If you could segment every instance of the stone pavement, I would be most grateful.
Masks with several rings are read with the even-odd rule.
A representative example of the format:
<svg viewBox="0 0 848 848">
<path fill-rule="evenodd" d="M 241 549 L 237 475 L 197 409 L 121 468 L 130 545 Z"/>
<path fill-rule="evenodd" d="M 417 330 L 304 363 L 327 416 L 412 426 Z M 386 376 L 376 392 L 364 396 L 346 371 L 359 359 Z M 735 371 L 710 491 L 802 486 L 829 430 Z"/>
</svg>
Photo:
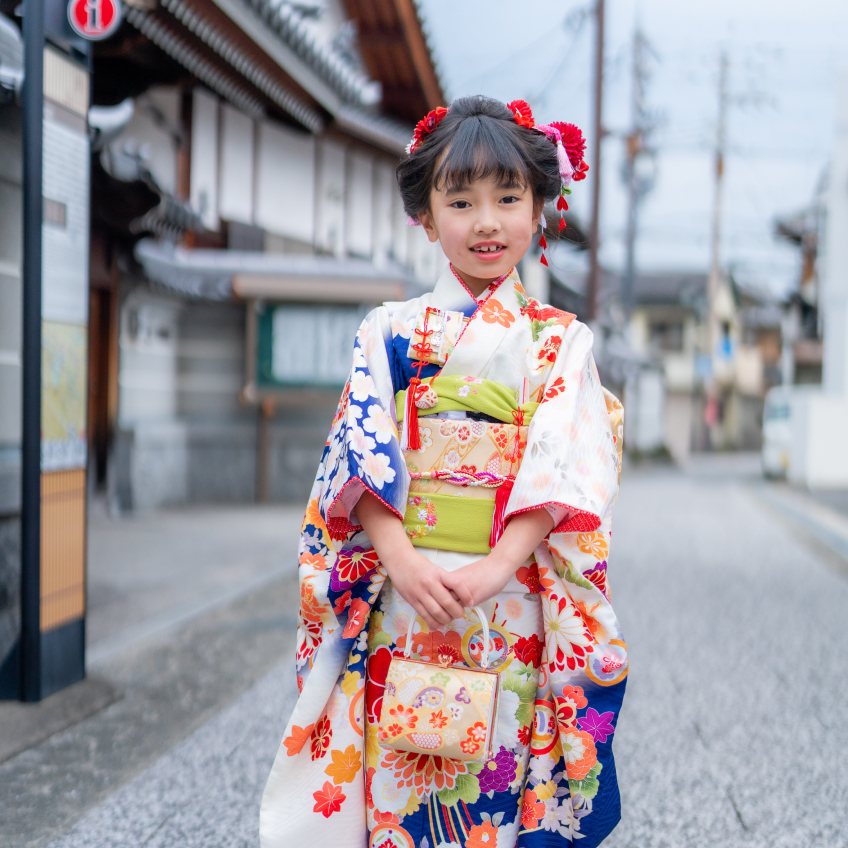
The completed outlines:
<svg viewBox="0 0 848 848">
<path fill-rule="evenodd" d="M 39 848 L 67 831 L 83 815 L 205 725 L 275 667 L 291 668 L 297 596 L 296 543 L 302 508 L 266 507 L 256 509 L 212 507 L 122 518 L 116 522 L 94 516 L 90 536 L 89 582 L 92 598 L 89 621 L 96 638 L 90 646 L 89 678 L 37 705 L 0 704 L 0 737 L 37 731 L 24 752 L 0 765 L 0 845 L 4 848 Z M 51 722 L 54 735 L 42 742 L 46 733 L 29 725 Z M 283 678 L 292 695 L 296 689 L 292 679 Z"/>
<path fill-rule="evenodd" d="M 94 509 L 90 512 L 88 541 L 87 632 L 89 668 L 127 647 L 166 630 L 274 580 L 290 570 L 296 559 L 297 538 L 303 515 L 303 506 L 248 505 L 244 506 L 195 506 L 111 518 Z"/>
<path fill-rule="evenodd" d="M 611 572 L 613 599 L 629 642 L 632 666 L 615 745 L 623 802 L 623 822 L 605 844 L 609 848 L 841 848 L 848 845 L 848 704 L 843 692 L 848 670 L 848 582 L 845 561 L 814 539 L 814 531 L 761 497 L 754 461 L 718 457 L 694 462 L 684 472 L 659 466 L 627 470 L 616 516 Z M 0 767 L 0 786 L 23 758 L 32 757 L 31 782 L 52 768 L 70 768 L 73 779 L 49 793 L 27 790 L 26 775 L 18 783 L 33 819 L 49 818 L 52 806 L 71 803 L 63 793 L 80 792 L 80 811 L 89 810 L 72 828 L 70 816 L 54 826 L 50 848 L 149 846 L 155 848 L 238 848 L 257 845 L 257 813 L 261 792 L 294 698 L 291 646 L 291 595 L 280 591 L 258 616 L 278 617 L 264 629 L 268 671 L 244 692 L 245 676 L 231 688 L 245 693 L 222 709 L 194 707 L 200 686 L 178 707 L 186 714 L 199 709 L 191 733 L 183 732 L 163 755 L 148 754 L 146 768 L 119 772 L 86 796 L 86 768 L 61 757 L 62 751 L 88 758 L 83 730 L 119 709 L 128 698 Z M 218 662 L 227 668 L 227 637 L 219 636 L 227 616 L 249 628 L 250 604 L 270 593 L 258 591 L 234 613 L 230 606 L 208 615 L 170 640 L 186 646 L 217 639 Z M 145 738 L 122 727 L 127 739 L 114 738 L 126 755 Z M 0 829 L 0 845 L 47 845 L 44 835 L 9 843 Z M 179 656 L 146 661 L 149 672 Z M 211 664 L 201 676 L 211 686 L 217 679 Z M 3 818 L 10 797 L 0 798 Z"/>
</svg>

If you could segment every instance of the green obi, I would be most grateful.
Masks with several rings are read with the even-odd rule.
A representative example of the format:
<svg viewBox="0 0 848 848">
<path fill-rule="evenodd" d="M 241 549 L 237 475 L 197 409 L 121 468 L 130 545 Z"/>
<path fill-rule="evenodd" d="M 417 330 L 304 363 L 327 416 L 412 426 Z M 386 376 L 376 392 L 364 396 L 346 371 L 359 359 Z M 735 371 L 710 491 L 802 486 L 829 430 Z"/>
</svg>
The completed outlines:
<svg viewBox="0 0 848 848">
<path fill-rule="evenodd" d="M 489 543 L 495 507 L 495 498 L 475 498 L 435 493 L 411 493 L 409 497 L 403 523 L 411 542 L 415 546 L 477 554 L 488 554 L 491 550 Z"/>
<path fill-rule="evenodd" d="M 516 423 L 516 414 L 520 409 L 523 414 L 522 424 L 527 425 L 540 404 L 536 402 L 529 402 L 519 405 L 514 392 L 502 384 L 489 380 L 473 382 L 468 378 L 436 375 L 437 377 L 422 379 L 421 386 L 432 386 L 439 397 L 435 407 L 417 410 L 419 415 L 438 414 L 447 411 L 460 411 L 484 413 L 505 423 L 512 424 Z M 405 405 L 407 390 L 396 392 L 395 398 L 398 421 L 402 421 L 405 413 Z"/>
</svg>

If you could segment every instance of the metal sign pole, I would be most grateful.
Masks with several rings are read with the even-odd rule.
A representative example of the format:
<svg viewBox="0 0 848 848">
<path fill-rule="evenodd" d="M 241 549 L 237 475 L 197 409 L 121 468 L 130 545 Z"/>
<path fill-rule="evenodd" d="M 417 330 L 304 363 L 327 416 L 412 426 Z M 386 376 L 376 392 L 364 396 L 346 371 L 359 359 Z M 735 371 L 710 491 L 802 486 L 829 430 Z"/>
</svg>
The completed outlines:
<svg viewBox="0 0 848 848">
<path fill-rule="evenodd" d="M 43 57 L 45 33 L 43 0 L 24 0 L 23 27 L 25 77 L 22 91 L 23 117 L 23 387 L 21 545 L 21 696 L 23 701 L 40 701 L 42 696 L 41 673 L 40 592 L 41 430 L 42 234 L 43 207 L 42 186 L 43 110 Z"/>
</svg>

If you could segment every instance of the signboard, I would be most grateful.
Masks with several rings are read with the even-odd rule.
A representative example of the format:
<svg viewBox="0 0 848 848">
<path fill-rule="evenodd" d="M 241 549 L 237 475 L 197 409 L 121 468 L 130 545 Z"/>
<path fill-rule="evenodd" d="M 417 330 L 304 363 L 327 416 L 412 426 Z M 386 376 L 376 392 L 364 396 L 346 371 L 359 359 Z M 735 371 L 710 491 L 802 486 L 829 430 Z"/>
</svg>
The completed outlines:
<svg viewBox="0 0 848 848">
<path fill-rule="evenodd" d="M 86 424 L 89 220 L 89 143 L 83 103 L 76 103 L 73 97 L 62 98 L 62 92 L 75 92 L 87 78 L 86 72 L 49 49 L 44 55 L 47 82 L 43 128 L 42 323 L 42 472 L 85 469 L 87 452 Z"/>
<path fill-rule="evenodd" d="M 357 331 L 368 310 L 365 306 L 333 306 L 275 305 L 265 304 L 258 317 L 256 371 L 256 385 L 259 390 L 289 387 L 342 387 L 348 378 L 354 342 Z"/>
<path fill-rule="evenodd" d="M 121 22 L 122 16 L 122 8 L 119 0 L 69 0 L 68 7 L 68 19 L 73 30 L 80 36 L 88 40 L 101 40 L 107 38 L 116 31 Z"/>
</svg>

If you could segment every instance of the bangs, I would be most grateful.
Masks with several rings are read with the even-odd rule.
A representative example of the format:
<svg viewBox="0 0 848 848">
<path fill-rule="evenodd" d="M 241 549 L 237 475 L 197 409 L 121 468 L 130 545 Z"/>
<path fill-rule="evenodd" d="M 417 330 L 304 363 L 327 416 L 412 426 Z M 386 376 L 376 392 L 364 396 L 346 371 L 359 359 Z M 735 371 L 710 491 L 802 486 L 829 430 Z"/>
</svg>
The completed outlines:
<svg viewBox="0 0 848 848">
<path fill-rule="evenodd" d="M 459 127 L 434 175 L 433 185 L 436 190 L 454 191 L 463 190 L 477 180 L 492 178 L 503 188 L 522 189 L 529 185 L 529 176 L 526 162 L 514 134 L 505 130 L 503 123 L 486 118 L 466 119 Z"/>
</svg>

